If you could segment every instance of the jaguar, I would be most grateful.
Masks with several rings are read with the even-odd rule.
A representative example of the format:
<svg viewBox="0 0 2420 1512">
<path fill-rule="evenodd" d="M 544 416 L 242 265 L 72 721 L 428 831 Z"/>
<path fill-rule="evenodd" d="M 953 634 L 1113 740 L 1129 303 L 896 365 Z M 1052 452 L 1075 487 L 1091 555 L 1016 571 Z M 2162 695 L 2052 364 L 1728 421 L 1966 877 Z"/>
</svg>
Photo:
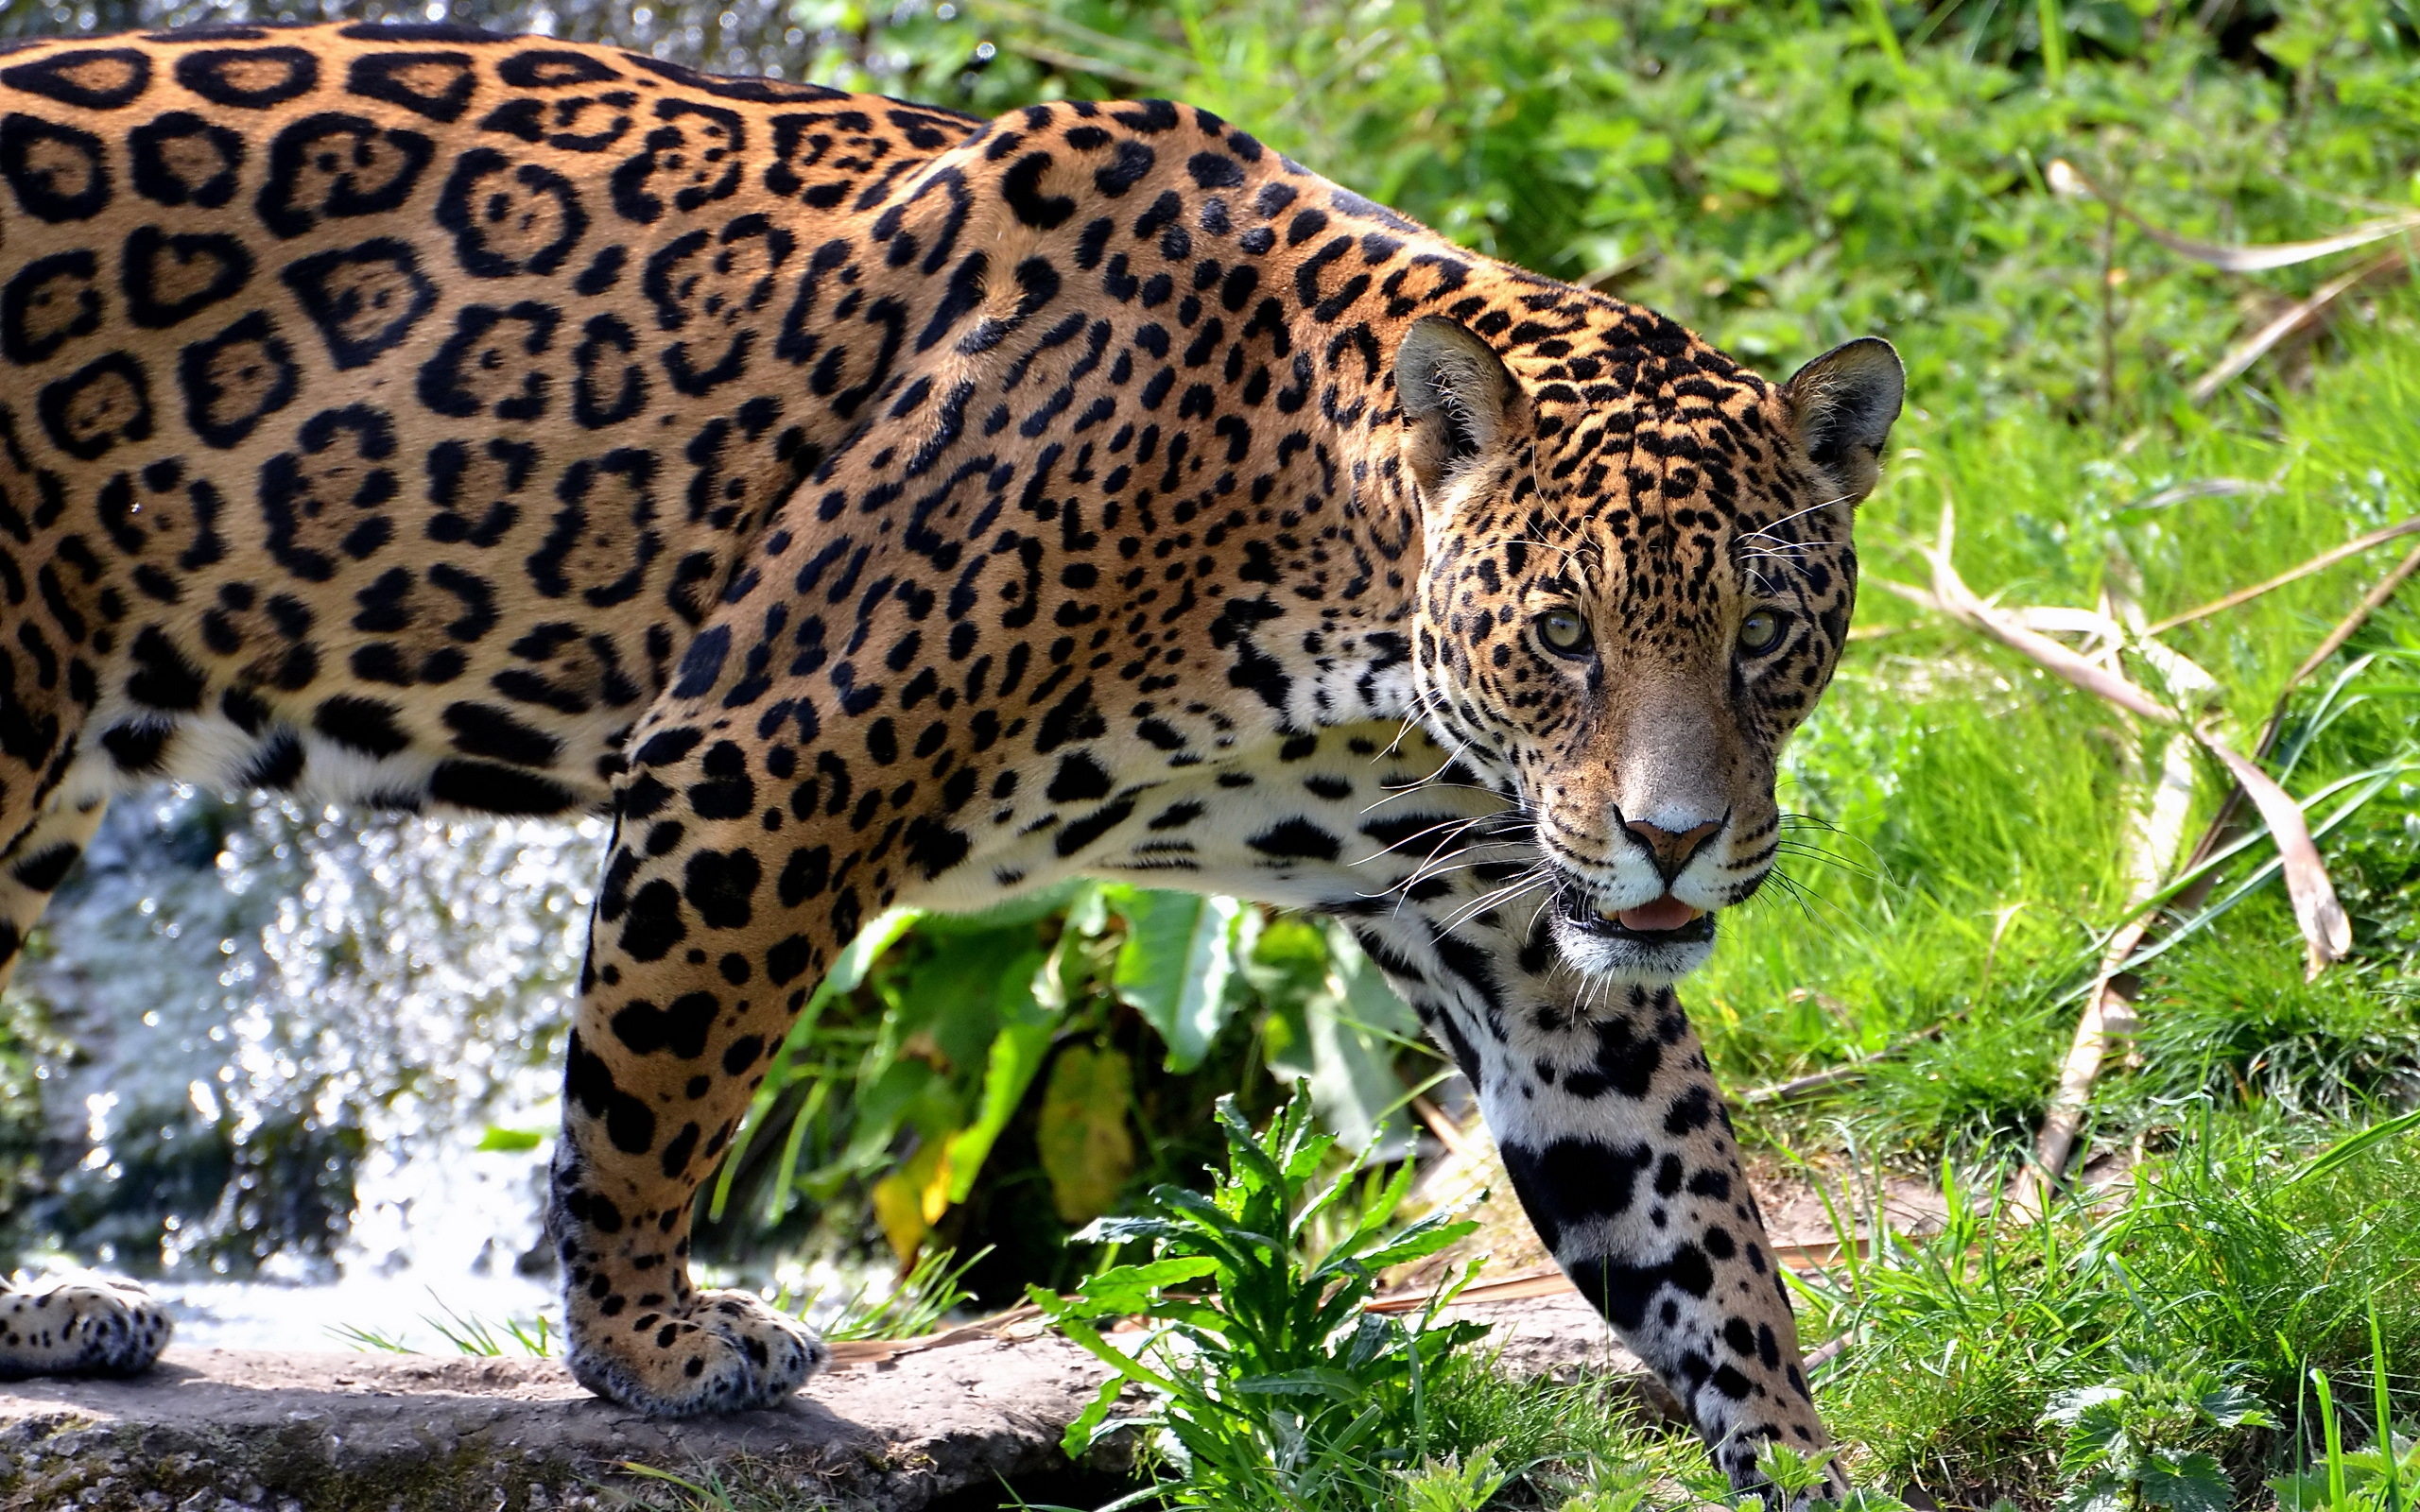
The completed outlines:
<svg viewBox="0 0 2420 1512">
<path fill-rule="evenodd" d="M 1078 874 L 1232 894 L 1341 919 L 1467 1079 L 1527 1213 L 1572 1282 L 1669 1386 L 1734 1485 L 1754 1487 L 1763 1443 L 1824 1449 L 1789 1300 L 1720 1096 L 1675 988 L 1774 866 L 1776 753 L 1827 685 L 1852 612 L 1855 507 L 1875 485 L 1904 377 L 1883 340 L 1851 340 L 1775 385 L 1652 311 L 1478 256 L 1294 163 L 1208 111 L 1159 100 L 1037 104 L 993 120 L 806 84 L 703 75 L 636 52 L 434 24 L 212 28 L 12 43 L 0 76 L 0 970 L 16 955 L 113 797 L 165 780 L 408 810 L 609 816 L 550 1177 L 546 1232 L 562 1268 L 570 1371 L 592 1391 L 650 1416 L 773 1408 L 828 1360 L 809 1330 L 748 1292 L 699 1289 L 688 1267 L 693 1208 L 786 1033 L 838 951 L 883 909 L 976 910 Z M 0 1371 L 136 1373 L 167 1341 L 164 1313 L 130 1285 L 84 1280 L 0 1296 Z"/>
</svg>

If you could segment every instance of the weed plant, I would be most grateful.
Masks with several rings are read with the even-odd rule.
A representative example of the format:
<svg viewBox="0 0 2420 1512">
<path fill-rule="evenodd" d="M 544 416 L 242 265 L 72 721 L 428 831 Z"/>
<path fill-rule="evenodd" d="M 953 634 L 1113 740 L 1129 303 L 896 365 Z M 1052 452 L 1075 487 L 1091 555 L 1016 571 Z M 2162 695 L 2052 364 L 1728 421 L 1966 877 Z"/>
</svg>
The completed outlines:
<svg viewBox="0 0 2420 1512">
<path fill-rule="evenodd" d="M 1257 1134 L 1227 1097 L 1216 1106 L 1229 1158 L 1206 1194 L 1170 1184 L 1153 1188 L 1145 1215 L 1097 1220 L 1085 1236 L 1096 1244 L 1150 1246 L 1152 1259 L 1100 1270 L 1066 1298 L 1038 1287 L 1028 1295 L 1060 1332 L 1111 1366 L 1115 1374 L 1064 1435 L 1069 1457 L 1081 1459 L 1105 1434 L 1154 1429 L 1153 1449 L 1178 1474 L 1169 1503 L 1245 1512 L 1252 1508 L 1342 1512 L 1392 1505 L 1405 1483 L 1395 1472 L 1436 1452 L 1431 1406 L 1443 1359 L 1485 1332 L 1475 1322 L 1440 1322 L 1437 1314 L 1458 1288 L 1448 1284 L 1409 1318 L 1364 1311 L 1388 1268 L 1432 1256 L 1477 1227 L 1441 1211 L 1399 1228 L 1395 1221 L 1412 1178 L 1407 1165 L 1391 1181 L 1337 1171 L 1335 1137 L 1316 1130 L 1306 1089 L 1301 1091 Z M 1102 1335 L 1107 1321 L 1143 1318 L 1146 1332 L 1123 1349 Z M 1139 1415 L 1113 1416 L 1130 1385 L 1153 1394 L 1153 1406 Z"/>
</svg>

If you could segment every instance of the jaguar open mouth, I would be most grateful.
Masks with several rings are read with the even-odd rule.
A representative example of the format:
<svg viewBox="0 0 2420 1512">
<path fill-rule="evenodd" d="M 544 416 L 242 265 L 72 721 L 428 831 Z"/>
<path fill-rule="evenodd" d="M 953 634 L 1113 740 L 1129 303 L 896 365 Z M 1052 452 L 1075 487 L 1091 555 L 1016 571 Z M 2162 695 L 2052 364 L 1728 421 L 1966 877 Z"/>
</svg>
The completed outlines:
<svg viewBox="0 0 2420 1512">
<path fill-rule="evenodd" d="M 1714 915 L 1691 907 L 1668 894 L 1645 905 L 1617 911 L 1610 916 L 1601 913 L 1577 889 L 1564 891 L 1562 907 L 1567 923 L 1585 934 L 1603 939 L 1628 941 L 1642 944 L 1698 944 L 1712 940 L 1715 931 Z"/>
</svg>

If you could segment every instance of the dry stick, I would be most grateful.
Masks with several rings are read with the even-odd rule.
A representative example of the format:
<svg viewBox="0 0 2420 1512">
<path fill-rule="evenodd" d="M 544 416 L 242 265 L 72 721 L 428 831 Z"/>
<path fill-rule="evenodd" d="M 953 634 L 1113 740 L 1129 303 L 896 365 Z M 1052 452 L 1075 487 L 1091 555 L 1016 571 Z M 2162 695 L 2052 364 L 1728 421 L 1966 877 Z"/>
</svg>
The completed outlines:
<svg viewBox="0 0 2420 1512">
<path fill-rule="evenodd" d="M 2204 404 L 2227 383 L 2243 372 L 2280 342 L 2320 322 L 2340 297 L 2372 280 L 2385 281 L 2409 275 L 2409 263 L 2403 251 L 2386 252 L 2327 282 L 2307 299 L 2290 306 L 2228 352 L 2213 369 L 2197 381 L 2187 392 L 2188 402 L 2197 406 Z"/>
<path fill-rule="evenodd" d="M 2078 1145 L 2094 1085 L 2113 1040 L 2131 1039 L 2136 1028 L 2132 988 L 2123 978 L 2124 968 L 2149 930 L 2147 915 L 2120 927 L 2104 945 L 2094 986 L 2080 1019 L 2037 1138 L 2035 1161 L 2019 1173 L 2015 1196 L 2019 1213 L 2048 1211 L 2049 1191 L 2064 1174 Z M 2148 824 L 2143 827 L 2133 854 L 2129 908 L 2140 908 L 2159 888 L 2180 845 L 2194 786 L 2189 743 L 2180 738 L 2169 742 Z"/>
<path fill-rule="evenodd" d="M 2420 215 L 2405 214 L 2374 220 L 2320 239 L 2285 244 L 2224 246 L 2186 238 L 2151 222 L 2123 203 L 2122 199 L 2066 159 L 2053 159 L 2045 169 L 2053 191 L 2064 195 L 2087 194 L 2104 202 L 2113 217 L 2122 216 L 2163 248 L 2222 271 L 2240 274 L 2298 265 L 2420 231 Z M 2189 389 L 2188 402 L 2199 407 L 2281 342 L 2325 319 L 2337 299 L 2375 279 L 2382 282 L 2409 276 L 2412 268 L 2407 252 L 2392 249 L 2325 284 L 2309 297 L 2290 306 L 2231 350 Z M 2138 430 L 2118 450 L 2129 455 L 2151 432 Z M 2104 310 L 2110 292 L 2103 287 Z"/>
<path fill-rule="evenodd" d="M 2279 738 L 2292 694 L 2344 645 L 2415 572 L 2420 572 L 2420 549 L 2414 549 L 2382 578 L 2290 675 L 2279 692 L 2255 747 L 2255 760 L 2266 760 Z M 2245 796 L 2239 787 L 2231 790 L 2187 858 L 2187 870 L 2200 866 L 2234 838 L 2235 823 Z M 2164 913 L 2172 918 L 2186 918 L 2197 911 L 2218 882 L 2215 872 L 2194 884 L 2169 903 Z"/>
<path fill-rule="evenodd" d="M 1889 590 L 1925 603 L 2018 651 L 2064 679 L 2153 722 L 2179 727 L 2225 765 L 2259 809 L 2277 845 L 2295 918 L 2308 945 L 2307 971 L 2311 977 L 2350 950 L 2350 929 L 2298 803 L 2258 766 L 2220 741 L 2211 731 L 2187 721 L 2131 680 L 2018 624 L 2016 617 L 1982 601 L 1959 578 L 1948 553 L 1955 535 L 1954 510 L 1945 502 L 1939 545 L 1921 549 L 1934 569 L 1932 592 L 1877 579 Z"/>
<path fill-rule="evenodd" d="M 2420 515 L 2360 536 L 2264 581 L 2238 590 L 2196 608 L 2148 625 L 2142 633 L 2150 636 L 2212 616 L 2309 576 L 2387 541 L 2420 531 Z"/>
<path fill-rule="evenodd" d="M 2100 199 L 2155 242 L 2176 253 L 2227 272 L 2264 271 L 2301 264 L 2420 229 L 2420 215 L 2403 214 L 2373 220 L 2324 238 L 2291 243 L 2238 245 L 2212 244 L 2183 237 L 2142 217 L 2118 197 L 2066 159 L 2053 159 L 2045 171 L 2054 192 L 2072 193 L 2079 189 Z"/>
<path fill-rule="evenodd" d="M 1452 1157 L 1466 1161 L 1475 1158 L 1477 1152 L 1469 1136 L 1441 1108 L 1425 1095 L 1415 1094 L 1410 1100 L 1410 1107 L 1416 1116 Z"/>
</svg>

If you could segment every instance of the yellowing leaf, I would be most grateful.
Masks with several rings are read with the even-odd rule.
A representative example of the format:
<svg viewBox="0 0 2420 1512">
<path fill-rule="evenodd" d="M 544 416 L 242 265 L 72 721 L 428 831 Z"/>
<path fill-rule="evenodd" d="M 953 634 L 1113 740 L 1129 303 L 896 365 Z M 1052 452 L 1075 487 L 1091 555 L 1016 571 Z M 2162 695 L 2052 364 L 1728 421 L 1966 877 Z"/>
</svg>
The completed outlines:
<svg viewBox="0 0 2420 1512">
<path fill-rule="evenodd" d="M 904 1265 L 913 1260 L 931 1226 L 948 1207 L 948 1181 L 947 1141 L 928 1137 L 900 1168 L 874 1184 L 871 1195 L 878 1225 Z"/>
<path fill-rule="evenodd" d="M 1057 1057 L 1045 1091 L 1038 1138 L 1041 1163 L 1050 1182 L 1055 1206 L 1062 1219 L 1072 1225 L 1084 1223 L 1109 1210 L 1134 1166 L 1135 1151 L 1126 1122 L 1132 1096 L 1132 1068 L 1121 1051 L 1070 1044 Z"/>
</svg>

